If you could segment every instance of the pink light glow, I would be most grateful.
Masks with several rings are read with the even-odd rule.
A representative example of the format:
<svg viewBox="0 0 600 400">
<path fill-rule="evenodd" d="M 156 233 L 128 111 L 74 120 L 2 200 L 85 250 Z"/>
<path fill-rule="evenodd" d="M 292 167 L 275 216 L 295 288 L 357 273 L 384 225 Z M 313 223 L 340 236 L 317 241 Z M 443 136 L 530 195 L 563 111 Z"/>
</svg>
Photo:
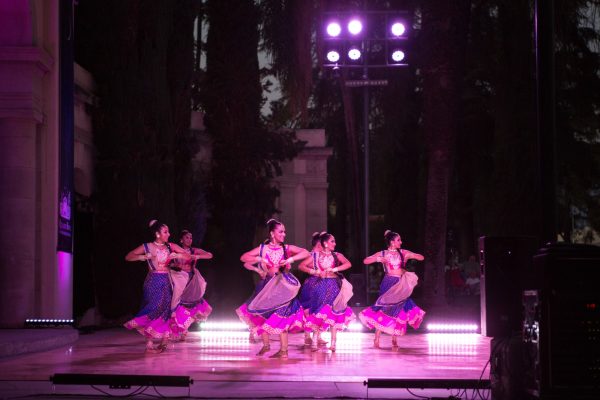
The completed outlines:
<svg viewBox="0 0 600 400">
<path fill-rule="evenodd" d="M 478 353 L 477 346 L 479 335 L 476 334 L 441 333 L 437 334 L 427 334 L 428 350 L 429 354 L 433 356 L 440 355 L 469 356 L 476 356 Z"/>
<path fill-rule="evenodd" d="M 57 254 L 57 271 L 55 293 L 55 302 L 56 306 L 54 311 L 56 318 L 72 318 L 72 314 L 73 270 L 73 255 L 70 253 L 59 251 Z"/>
</svg>

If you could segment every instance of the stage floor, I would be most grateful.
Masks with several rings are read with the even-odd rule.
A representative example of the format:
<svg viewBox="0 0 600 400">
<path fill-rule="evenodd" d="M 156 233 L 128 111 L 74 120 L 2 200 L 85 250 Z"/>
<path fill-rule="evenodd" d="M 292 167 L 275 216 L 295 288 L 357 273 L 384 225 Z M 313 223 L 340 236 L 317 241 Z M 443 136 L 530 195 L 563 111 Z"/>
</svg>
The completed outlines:
<svg viewBox="0 0 600 400">
<path fill-rule="evenodd" d="M 399 338 L 399 347 L 393 350 L 389 336 L 382 335 L 382 349 L 373 348 L 373 334 L 365 332 L 343 332 L 338 334 L 337 350 L 333 354 L 326 346 L 316 351 L 303 347 L 303 334 L 290 335 L 289 358 L 285 360 L 268 358 L 279 348 L 278 337 L 272 336 L 271 351 L 261 358 L 255 355 L 262 345 L 249 343 L 247 331 L 209 331 L 191 332 L 185 342 L 170 344 L 168 349 L 160 354 L 145 354 L 143 339 L 138 333 L 122 329 L 107 329 L 80 336 L 76 344 L 48 351 L 0 359 L 0 392 L 2 398 L 51 395 L 87 396 L 101 393 L 97 389 L 115 395 L 124 396 L 138 388 L 124 389 L 94 388 L 83 385 L 52 385 L 49 379 L 54 374 L 167 375 L 187 375 L 195 382 L 187 388 L 149 388 L 152 395 L 185 396 L 201 398 L 263 398 L 267 397 L 306 398 L 416 398 L 405 389 L 369 389 L 362 384 L 369 379 L 474 380 L 489 379 L 490 338 L 475 334 L 440 334 L 415 332 Z M 426 396 L 433 390 L 425 391 L 416 388 L 410 392 Z M 444 391 L 446 397 L 459 394 L 459 389 Z M 472 398 L 470 393 L 462 398 Z"/>
</svg>

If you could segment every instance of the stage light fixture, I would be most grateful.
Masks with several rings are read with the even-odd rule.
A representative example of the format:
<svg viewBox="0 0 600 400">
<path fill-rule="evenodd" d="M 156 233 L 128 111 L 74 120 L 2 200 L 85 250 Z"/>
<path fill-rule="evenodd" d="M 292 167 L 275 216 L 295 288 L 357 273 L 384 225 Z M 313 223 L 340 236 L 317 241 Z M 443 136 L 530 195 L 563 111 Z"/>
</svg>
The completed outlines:
<svg viewBox="0 0 600 400">
<path fill-rule="evenodd" d="M 390 28 L 390 32 L 393 37 L 401 37 L 406 32 L 406 28 L 403 22 L 395 21 L 391 23 Z"/>
<path fill-rule="evenodd" d="M 358 47 L 354 46 L 353 46 L 348 49 L 348 53 L 347 54 L 349 59 L 353 61 L 357 61 L 361 59 L 362 53 Z"/>
<path fill-rule="evenodd" d="M 388 379 L 370 378 L 363 382 L 363 385 L 373 389 L 378 388 L 382 389 L 387 388 L 400 388 L 441 389 L 491 389 L 491 384 L 489 379 Z"/>
<path fill-rule="evenodd" d="M 339 36 L 341 32 L 341 26 L 338 21 L 333 21 L 328 23 L 326 27 L 326 31 L 329 36 L 330 37 L 335 38 Z"/>
<path fill-rule="evenodd" d="M 56 327 L 73 326 L 75 320 L 71 319 L 59 319 L 37 318 L 29 318 L 25 320 L 24 326 L 27 328 L 41 328 Z"/>
<path fill-rule="evenodd" d="M 327 52 L 326 57 L 328 61 L 332 63 L 336 63 L 339 62 L 340 59 L 340 55 L 338 51 L 334 50 L 331 50 Z"/>
<path fill-rule="evenodd" d="M 133 386 L 157 386 L 180 387 L 189 387 L 194 381 L 188 376 L 173 376 L 151 375 L 122 375 L 100 374 L 80 374 L 58 373 L 50 377 L 51 382 L 55 385 L 105 385 L 115 389 L 129 389 Z"/>
<path fill-rule="evenodd" d="M 396 50 L 401 42 L 408 42 L 411 15 L 408 10 L 394 9 L 379 9 L 375 10 L 347 11 L 326 11 L 322 13 L 321 24 L 319 31 L 324 45 L 319 52 L 319 60 L 322 66 L 331 71 L 330 77 L 338 77 L 340 69 L 353 71 L 347 75 L 352 79 L 357 77 L 360 73 L 360 78 L 363 82 L 358 85 L 362 88 L 363 98 L 363 107 L 364 161 L 363 195 L 364 199 L 360 212 L 364 212 L 363 229 L 363 256 L 367 256 L 369 252 L 369 202 L 369 152 L 368 148 L 369 138 L 369 86 L 373 86 L 369 71 L 381 68 L 406 66 L 406 54 L 410 55 L 402 43 L 402 52 L 391 53 L 390 50 Z M 340 58 L 336 63 L 327 55 L 332 49 L 333 41 L 339 41 L 338 47 Z M 365 297 L 369 299 L 369 292 L 370 282 L 369 269 L 365 269 Z M 343 31 L 338 31 L 338 26 L 332 24 L 343 22 Z M 360 180 L 355 175 L 353 180 Z"/>
<path fill-rule="evenodd" d="M 441 332 L 464 333 L 473 333 L 479 331 L 479 326 L 476 324 L 460 324 L 438 323 L 431 323 L 426 326 L 427 331 L 432 332 Z"/>
<path fill-rule="evenodd" d="M 393 63 L 401 63 L 405 58 L 405 54 L 402 50 L 398 49 L 393 49 L 390 55 L 391 61 Z"/>
<path fill-rule="evenodd" d="M 355 36 L 361 33 L 363 29 L 363 25 L 361 21 L 356 18 L 352 18 L 348 23 L 347 27 L 348 31 L 351 35 Z"/>
</svg>

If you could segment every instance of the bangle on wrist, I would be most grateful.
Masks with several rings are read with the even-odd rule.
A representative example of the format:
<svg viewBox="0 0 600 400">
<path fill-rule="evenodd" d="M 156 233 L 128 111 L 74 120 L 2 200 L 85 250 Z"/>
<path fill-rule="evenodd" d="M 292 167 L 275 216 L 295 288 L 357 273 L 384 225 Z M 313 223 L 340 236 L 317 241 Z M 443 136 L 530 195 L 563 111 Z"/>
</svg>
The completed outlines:
<svg viewBox="0 0 600 400">
<path fill-rule="evenodd" d="M 336 267 L 335 266 L 332 270 L 332 272 L 335 272 L 333 273 L 338 272 L 338 268 Z"/>
</svg>

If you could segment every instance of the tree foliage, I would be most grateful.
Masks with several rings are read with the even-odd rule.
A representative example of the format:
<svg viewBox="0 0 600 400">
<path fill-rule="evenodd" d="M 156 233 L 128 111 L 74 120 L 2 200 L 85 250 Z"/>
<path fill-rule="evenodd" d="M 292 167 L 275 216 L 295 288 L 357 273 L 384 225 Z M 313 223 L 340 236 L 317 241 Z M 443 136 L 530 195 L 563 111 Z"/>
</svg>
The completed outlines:
<svg viewBox="0 0 600 400">
<path fill-rule="evenodd" d="M 95 210 L 94 227 L 95 231 L 94 268 L 98 306 L 105 316 L 117 317 L 128 312 L 135 312 L 139 303 L 141 287 L 146 271 L 145 266 L 124 265 L 123 256 L 142 242 L 153 240 L 147 233 L 148 220 L 156 218 L 169 224 L 175 236 L 178 229 L 189 226 L 190 218 L 201 213 L 202 204 L 197 201 L 190 202 L 181 191 L 190 189 L 193 180 L 188 176 L 190 155 L 193 150 L 189 137 L 190 105 L 190 89 L 188 83 L 192 67 L 192 31 L 194 11 L 198 1 L 98 1 L 82 1 L 76 8 L 76 60 L 94 76 L 99 102 L 94 115 L 94 143 L 97 156 L 95 170 L 96 187 L 93 196 Z"/>
<path fill-rule="evenodd" d="M 209 200 L 211 208 L 209 243 L 221 259 L 222 279 L 218 285 L 239 288 L 242 283 L 227 281 L 233 268 L 237 274 L 240 269 L 239 256 L 252 247 L 256 228 L 263 225 L 267 218 L 275 212 L 274 201 L 278 193 L 269 180 L 280 172 L 279 162 L 294 157 L 298 149 L 290 132 L 273 132 L 266 128 L 260 112 L 263 102 L 257 51 L 259 43 L 259 9 L 253 1 L 211 0 L 207 2 L 208 34 L 206 48 L 206 81 L 201 92 L 203 107 L 206 113 L 205 122 L 212 141 L 212 163 Z M 247 291 L 227 291 L 239 296 L 228 300 L 235 304 Z"/>
<path fill-rule="evenodd" d="M 280 126 L 323 128 L 334 151 L 328 165 L 329 203 L 336 206 L 328 221 L 328 229 L 342 239 L 339 248 L 350 255 L 355 266 L 360 265 L 363 137 L 358 133 L 363 123 L 361 93 L 345 86 L 346 72 L 336 79 L 318 65 L 320 12 L 333 10 L 404 9 L 413 17 L 411 44 L 412 60 L 409 68 L 374 72 L 372 77 L 389 79 L 388 87 L 369 90 L 371 251 L 378 249 L 383 229 L 399 230 L 407 247 L 427 255 L 424 279 L 427 297 L 441 298 L 441 269 L 451 255 L 465 258 L 475 250 L 479 235 L 540 235 L 540 196 L 537 190 L 537 133 L 535 129 L 535 83 L 532 6 L 528 0 L 395 1 L 201 0 L 147 2 L 141 1 L 81 1 L 77 8 L 76 59 L 95 76 L 100 101 L 94 127 L 98 157 L 95 198 L 96 257 L 101 299 L 108 314 L 118 314 L 124 302 L 133 311 L 140 292 L 113 289 L 116 268 L 138 288 L 145 271 L 122 268 L 122 254 L 140 242 L 148 219 L 158 217 L 179 228 L 191 226 L 202 233 L 208 224 L 206 246 L 215 252 L 219 270 L 213 285 L 217 296 L 236 293 L 229 301 L 238 303 L 248 290 L 249 278 L 230 280 L 233 269 L 239 274 L 239 255 L 257 243 L 256 230 L 273 212 L 277 191 L 269 180 L 279 173 L 279 163 L 294 156 L 299 148 L 290 132 L 273 130 Z M 565 240 L 571 239 L 574 211 L 584 215 L 596 230 L 600 230 L 600 203 L 598 199 L 600 107 L 598 0 L 556 0 L 557 164 L 559 231 Z M 204 110 L 211 151 L 210 171 L 198 172 L 189 162 L 202 145 L 189 129 L 190 107 Z M 272 57 L 269 69 L 281 81 L 282 97 L 270 122 L 261 115 L 265 89 L 257 53 L 260 49 Z M 206 70 L 194 70 L 194 18 L 202 14 L 209 29 L 205 48 Z"/>
</svg>

